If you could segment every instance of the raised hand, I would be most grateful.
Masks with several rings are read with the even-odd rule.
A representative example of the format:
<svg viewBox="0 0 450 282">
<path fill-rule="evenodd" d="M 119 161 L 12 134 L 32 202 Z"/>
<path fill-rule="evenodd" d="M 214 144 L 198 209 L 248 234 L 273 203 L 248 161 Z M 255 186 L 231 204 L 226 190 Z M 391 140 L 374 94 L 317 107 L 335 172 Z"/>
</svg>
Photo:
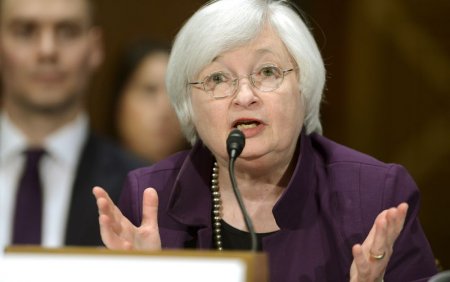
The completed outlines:
<svg viewBox="0 0 450 282">
<path fill-rule="evenodd" d="M 402 203 L 396 207 L 382 211 L 377 217 L 371 230 L 362 245 L 358 244 L 353 246 L 352 251 L 354 259 L 350 271 L 350 282 L 364 282 L 383 281 L 383 277 L 388 263 L 393 251 L 393 246 L 403 227 L 408 208 L 408 204 Z"/>
<path fill-rule="evenodd" d="M 141 226 L 137 227 L 130 222 L 121 212 L 111 199 L 105 190 L 100 187 L 93 187 L 93 193 L 96 197 L 99 214 L 99 221 L 102 240 L 107 248 L 115 250 L 161 250 L 161 243 L 157 221 L 158 201 L 158 197 L 156 191 L 152 188 L 148 188 L 144 191 L 143 198 L 143 213 Z"/>
</svg>

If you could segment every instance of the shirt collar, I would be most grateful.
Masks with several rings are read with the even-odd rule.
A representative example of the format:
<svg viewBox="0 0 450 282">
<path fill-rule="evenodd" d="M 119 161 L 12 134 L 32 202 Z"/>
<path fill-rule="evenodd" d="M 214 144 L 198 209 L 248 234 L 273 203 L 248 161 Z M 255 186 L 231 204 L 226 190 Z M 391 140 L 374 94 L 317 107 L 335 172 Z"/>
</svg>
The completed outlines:
<svg viewBox="0 0 450 282">
<path fill-rule="evenodd" d="M 21 154 L 27 147 L 27 143 L 25 135 L 17 128 L 14 125 L 7 114 L 3 111 L 0 115 L 0 163 L 5 163 L 9 161 L 13 158 Z"/>
<path fill-rule="evenodd" d="M 175 219 L 184 224 L 192 226 L 209 226 L 211 223 L 211 192 L 210 188 L 211 182 L 211 175 L 214 159 L 211 152 L 199 141 L 192 149 L 182 166 L 176 180 L 169 200 L 168 213 Z M 300 227 L 304 224 L 308 224 L 313 220 L 318 211 L 318 206 L 315 200 L 315 192 L 316 180 L 314 176 L 315 161 L 310 137 L 302 132 L 297 147 L 297 151 L 299 155 L 293 175 L 285 191 L 273 208 L 273 213 L 278 225 L 282 229 L 296 229 Z"/>
<path fill-rule="evenodd" d="M 76 119 L 61 128 L 52 134 L 45 140 L 44 145 L 45 149 L 50 156 L 70 166 L 75 166 L 77 163 L 83 146 L 87 138 L 88 130 L 88 119 L 86 114 L 82 113 L 76 117 Z"/>
<path fill-rule="evenodd" d="M 49 156 L 70 166 L 76 165 L 83 145 L 87 137 L 88 131 L 88 119 L 87 114 L 83 113 L 78 115 L 75 119 L 47 137 L 44 143 L 44 148 Z M 12 122 L 7 114 L 3 112 L 0 115 L 0 163 L 4 163 L 21 154 L 27 147 L 27 141 L 26 137 Z"/>
</svg>

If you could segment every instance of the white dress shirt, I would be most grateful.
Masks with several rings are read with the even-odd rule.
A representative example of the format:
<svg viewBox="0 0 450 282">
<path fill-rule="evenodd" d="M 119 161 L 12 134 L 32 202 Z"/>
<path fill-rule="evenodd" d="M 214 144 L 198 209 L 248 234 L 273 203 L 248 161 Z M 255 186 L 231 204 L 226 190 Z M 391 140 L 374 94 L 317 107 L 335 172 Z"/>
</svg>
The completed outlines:
<svg viewBox="0 0 450 282">
<path fill-rule="evenodd" d="M 43 191 L 42 246 L 49 247 L 61 247 L 64 243 L 66 226 L 73 184 L 80 155 L 88 134 L 88 117 L 83 112 L 75 120 L 56 131 L 47 138 L 44 143 L 45 154 L 40 161 L 39 168 Z M 25 159 L 23 153 L 27 148 L 27 141 L 24 134 L 13 124 L 6 113 L 0 113 L 0 257 L 3 252 L 4 248 L 11 243 L 13 222 L 16 198 L 16 192 L 19 179 L 22 172 Z"/>
</svg>

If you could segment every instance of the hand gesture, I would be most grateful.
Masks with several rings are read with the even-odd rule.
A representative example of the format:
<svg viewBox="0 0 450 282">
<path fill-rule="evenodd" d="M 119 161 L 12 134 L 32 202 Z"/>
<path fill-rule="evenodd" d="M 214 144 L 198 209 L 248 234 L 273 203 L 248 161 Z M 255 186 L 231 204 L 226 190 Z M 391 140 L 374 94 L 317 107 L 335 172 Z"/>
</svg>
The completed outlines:
<svg viewBox="0 0 450 282">
<path fill-rule="evenodd" d="M 119 209 L 113 202 L 105 190 L 100 187 L 93 187 L 93 193 L 96 197 L 99 214 L 99 221 L 102 240 L 107 248 L 115 250 L 161 250 L 161 243 L 157 221 L 158 201 L 158 197 L 156 191 L 152 188 L 147 188 L 143 194 L 143 209 L 142 222 L 140 227 L 135 226 L 123 215 Z"/>
<path fill-rule="evenodd" d="M 408 204 L 402 203 L 396 207 L 382 211 L 377 217 L 371 230 L 362 245 L 358 244 L 353 246 L 352 251 L 354 259 L 350 271 L 350 282 L 364 282 L 383 281 L 383 276 L 390 258 L 393 252 L 393 246 L 403 227 L 408 208 Z"/>
</svg>

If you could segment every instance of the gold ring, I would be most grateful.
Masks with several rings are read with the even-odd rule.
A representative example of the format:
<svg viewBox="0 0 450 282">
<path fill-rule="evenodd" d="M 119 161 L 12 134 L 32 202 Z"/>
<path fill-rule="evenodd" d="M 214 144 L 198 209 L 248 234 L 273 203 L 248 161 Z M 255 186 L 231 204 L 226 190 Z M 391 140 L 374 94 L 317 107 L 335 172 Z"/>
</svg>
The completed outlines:
<svg viewBox="0 0 450 282">
<path fill-rule="evenodd" d="M 376 260 L 381 260 L 385 257 L 386 253 L 385 250 L 382 254 L 376 255 L 374 254 L 370 251 L 369 250 L 370 256 L 371 257 Z"/>
</svg>

